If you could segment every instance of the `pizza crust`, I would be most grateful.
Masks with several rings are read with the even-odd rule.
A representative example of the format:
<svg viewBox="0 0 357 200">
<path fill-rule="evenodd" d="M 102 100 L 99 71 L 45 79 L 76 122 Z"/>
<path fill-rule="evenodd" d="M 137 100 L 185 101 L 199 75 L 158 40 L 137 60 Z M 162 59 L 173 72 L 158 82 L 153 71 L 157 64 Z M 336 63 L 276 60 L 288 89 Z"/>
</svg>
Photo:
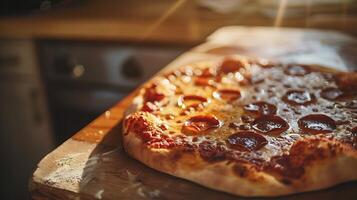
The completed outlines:
<svg viewBox="0 0 357 200">
<path fill-rule="evenodd" d="M 315 160 L 304 167 L 304 175 L 291 183 L 285 183 L 272 173 L 256 170 L 253 166 L 248 163 L 244 163 L 244 175 L 237 173 L 234 169 L 237 165 L 236 163 L 226 160 L 215 162 L 211 162 L 203 160 L 196 151 L 187 153 L 173 149 L 153 148 L 148 147 L 138 136 L 127 127 L 124 119 L 123 132 L 123 147 L 127 153 L 137 160 L 152 168 L 165 173 L 194 182 L 212 189 L 246 197 L 269 196 L 279 196 L 322 189 L 336 185 L 343 182 L 357 180 L 357 151 L 348 147 L 343 146 L 337 155 Z M 143 103 L 143 90 L 141 90 L 138 96 L 133 100 L 133 104 L 129 107 L 125 114 L 126 118 L 127 117 L 139 111 Z M 154 123 L 150 117 L 146 117 L 145 119 Z M 322 69 L 325 71 L 331 71 L 328 69 Z"/>
<path fill-rule="evenodd" d="M 310 191 L 331 187 L 340 183 L 355 180 L 357 179 L 357 174 L 354 172 L 357 167 L 357 157 L 355 154 L 347 155 L 341 154 L 334 157 L 322 160 L 318 160 L 306 167 L 304 177 L 292 185 L 288 185 L 284 184 L 271 175 L 263 172 L 258 172 L 252 169 L 248 173 L 250 178 L 240 177 L 234 172 L 233 168 L 234 164 L 227 161 L 212 163 L 204 161 L 196 154 L 182 154 L 179 159 L 176 159 L 175 152 L 164 149 L 150 149 L 140 139 L 136 137 L 134 133 L 129 132 L 124 138 L 123 142 L 124 148 L 129 155 L 150 167 L 159 171 L 203 185 L 212 189 L 247 197 L 262 196 L 278 196 Z"/>
</svg>

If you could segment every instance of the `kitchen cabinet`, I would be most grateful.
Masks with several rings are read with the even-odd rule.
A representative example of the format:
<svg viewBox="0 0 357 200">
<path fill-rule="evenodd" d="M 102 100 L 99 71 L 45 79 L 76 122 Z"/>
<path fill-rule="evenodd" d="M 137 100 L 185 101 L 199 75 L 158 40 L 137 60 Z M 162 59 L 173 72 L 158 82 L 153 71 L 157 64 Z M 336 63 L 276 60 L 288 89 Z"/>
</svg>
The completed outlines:
<svg viewBox="0 0 357 200">
<path fill-rule="evenodd" d="M 33 43 L 25 40 L 19 41 L 20 40 L 13 41 L 9 40 L 0 42 L 0 142 L 1 176 L 0 183 L 1 181 L 0 199 L 24 199 L 27 194 L 27 183 L 33 169 L 36 165 L 36 162 L 53 148 L 52 134 L 50 128 L 46 104 L 43 90 L 37 69 Z"/>
</svg>

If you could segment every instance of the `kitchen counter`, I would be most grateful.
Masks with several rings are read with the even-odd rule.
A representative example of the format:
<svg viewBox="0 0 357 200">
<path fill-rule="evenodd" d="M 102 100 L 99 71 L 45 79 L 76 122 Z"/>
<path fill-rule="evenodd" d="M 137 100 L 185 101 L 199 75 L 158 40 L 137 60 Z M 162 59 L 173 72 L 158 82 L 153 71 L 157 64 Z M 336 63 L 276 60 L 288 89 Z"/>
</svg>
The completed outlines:
<svg viewBox="0 0 357 200">
<path fill-rule="evenodd" d="M 115 0 L 106 0 L 96 1 L 90 0 L 52 8 L 51 10 L 38 11 L 26 15 L 0 18 L 0 38 L 23 39 L 69 39 L 92 40 L 118 40 L 123 41 L 167 43 L 191 44 L 198 44 L 204 41 L 207 36 L 219 27 L 230 25 L 261 26 L 272 26 L 276 23 L 275 16 L 270 17 L 264 14 L 265 10 L 253 10 L 257 7 L 248 7 L 242 10 L 238 7 L 236 12 L 224 13 L 214 12 L 197 4 L 196 1 L 174 0 L 156 0 L 152 1 L 136 0 L 131 1 Z M 331 15 L 331 6 L 326 8 L 322 7 L 309 7 L 309 11 L 296 16 L 289 16 L 285 18 L 280 25 L 286 27 L 303 27 L 341 30 L 351 34 L 357 34 L 357 21 L 353 14 L 357 9 L 356 4 L 345 4 L 340 13 L 340 7 L 332 8 L 334 10 Z M 342 12 L 347 14 L 343 16 Z M 246 10 L 250 10 L 249 14 Z"/>
</svg>

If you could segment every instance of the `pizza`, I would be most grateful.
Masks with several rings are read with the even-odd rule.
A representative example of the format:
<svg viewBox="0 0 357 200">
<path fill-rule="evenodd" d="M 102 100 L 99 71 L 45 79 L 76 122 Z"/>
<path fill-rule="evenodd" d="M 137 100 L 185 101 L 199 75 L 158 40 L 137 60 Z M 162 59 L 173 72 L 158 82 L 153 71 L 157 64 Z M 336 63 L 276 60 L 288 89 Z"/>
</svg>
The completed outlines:
<svg viewBox="0 0 357 200">
<path fill-rule="evenodd" d="M 151 168 L 188 180 L 213 189 L 241 196 L 278 196 L 326 188 L 344 182 L 357 180 L 357 73 L 336 71 L 322 66 L 272 62 L 235 56 L 231 56 L 217 60 L 190 64 L 155 77 L 141 88 L 125 115 L 122 134 L 124 148 L 127 153 Z"/>
</svg>

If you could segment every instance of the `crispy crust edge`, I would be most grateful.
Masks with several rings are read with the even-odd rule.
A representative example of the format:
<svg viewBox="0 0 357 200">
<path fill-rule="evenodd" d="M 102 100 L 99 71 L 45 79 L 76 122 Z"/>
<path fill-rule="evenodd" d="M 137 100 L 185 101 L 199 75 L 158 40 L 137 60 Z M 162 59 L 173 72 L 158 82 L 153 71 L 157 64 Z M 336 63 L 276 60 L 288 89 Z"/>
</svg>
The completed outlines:
<svg viewBox="0 0 357 200">
<path fill-rule="evenodd" d="M 213 163 L 202 160 L 197 153 L 183 153 L 168 149 L 151 149 L 138 138 L 134 133 L 129 131 L 123 138 L 123 144 L 124 148 L 129 155 L 150 167 L 159 171 L 194 182 L 212 189 L 226 192 L 237 195 L 250 197 L 257 196 L 280 196 L 309 191 L 317 190 L 333 186 L 343 182 L 351 181 L 357 179 L 357 174 L 354 172 L 357 167 L 357 157 L 350 154 L 343 154 L 321 160 L 317 160 L 310 165 L 306 167 L 304 176 L 295 184 L 290 185 L 284 184 L 270 174 L 263 172 L 259 172 L 247 166 L 249 176 L 241 177 L 235 173 L 233 169 L 234 163 L 228 161 L 224 161 Z"/>
</svg>

